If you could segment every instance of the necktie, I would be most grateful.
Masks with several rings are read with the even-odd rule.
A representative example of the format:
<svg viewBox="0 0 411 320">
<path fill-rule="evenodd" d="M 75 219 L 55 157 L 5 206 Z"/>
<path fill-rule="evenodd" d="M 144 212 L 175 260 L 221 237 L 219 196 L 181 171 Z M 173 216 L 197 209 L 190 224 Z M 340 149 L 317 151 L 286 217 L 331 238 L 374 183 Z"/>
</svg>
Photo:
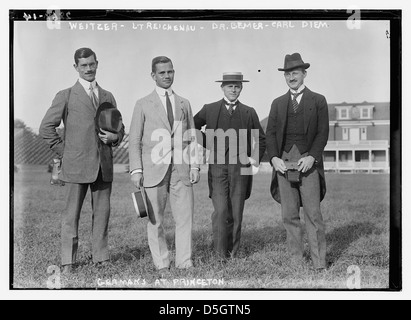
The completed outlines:
<svg viewBox="0 0 411 320">
<path fill-rule="evenodd" d="M 168 118 L 171 128 L 173 128 L 174 120 L 174 118 L 172 106 L 168 93 L 168 92 L 165 93 L 166 97 L 166 105 Z"/>
<path fill-rule="evenodd" d="M 94 94 L 94 89 L 92 84 L 90 82 L 90 89 L 89 87 L 90 92 L 89 95 L 94 107 L 95 107 L 96 110 L 98 107 L 99 102 L 97 97 L 95 93 Z"/>
<path fill-rule="evenodd" d="M 292 93 L 291 91 L 292 97 L 293 95 L 292 104 L 294 113 L 296 113 L 298 109 L 299 105 L 298 100 L 297 102 L 297 97 L 303 93 L 303 91 L 302 91 L 298 93 Z"/>
<path fill-rule="evenodd" d="M 234 107 L 236 106 L 236 103 L 230 103 L 228 104 L 229 106 L 228 112 L 230 116 L 232 115 L 234 111 Z"/>
</svg>

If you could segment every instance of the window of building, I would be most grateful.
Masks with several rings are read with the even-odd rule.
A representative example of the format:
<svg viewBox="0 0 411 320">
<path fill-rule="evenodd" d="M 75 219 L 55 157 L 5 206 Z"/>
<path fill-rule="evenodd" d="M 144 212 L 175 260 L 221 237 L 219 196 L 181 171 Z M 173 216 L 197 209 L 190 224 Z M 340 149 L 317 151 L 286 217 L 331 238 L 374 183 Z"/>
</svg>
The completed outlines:
<svg viewBox="0 0 411 320">
<path fill-rule="evenodd" d="M 373 106 L 361 106 L 360 109 L 361 109 L 360 118 L 363 119 L 372 119 L 373 117 Z"/>
<path fill-rule="evenodd" d="M 346 109 L 341 109 L 340 112 L 340 119 L 348 119 L 348 110 Z"/>
<path fill-rule="evenodd" d="M 347 120 L 351 119 L 350 112 L 352 106 L 337 106 L 336 108 L 338 120 Z"/>
<path fill-rule="evenodd" d="M 347 120 L 351 119 L 350 115 L 350 111 L 351 107 L 337 107 L 337 114 L 338 120 Z"/>
</svg>

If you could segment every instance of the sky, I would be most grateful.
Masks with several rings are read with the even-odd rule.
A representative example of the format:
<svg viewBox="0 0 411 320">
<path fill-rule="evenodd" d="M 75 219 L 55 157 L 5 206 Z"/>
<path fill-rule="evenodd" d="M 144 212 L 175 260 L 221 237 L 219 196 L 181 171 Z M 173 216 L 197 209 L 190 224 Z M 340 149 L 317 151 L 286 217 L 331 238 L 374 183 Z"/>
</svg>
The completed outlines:
<svg viewBox="0 0 411 320">
<path fill-rule="evenodd" d="M 20 119 L 37 133 L 42 119 L 57 92 L 73 85 L 79 77 L 73 66 L 74 51 L 81 47 L 90 47 L 96 52 L 99 63 L 97 80 L 101 87 L 113 93 L 128 133 L 135 102 L 153 91 L 154 83 L 151 77 L 151 61 L 154 56 L 165 55 L 172 59 L 175 71 L 174 91 L 190 101 L 194 114 L 199 111 L 204 104 L 216 101 L 223 97 L 221 89 L 216 81 L 221 79 L 223 73 L 233 71 L 242 72 L 249 83 L 245 83 L 240 101 L 255 108 L 261 120 L 267 117 L 273 100 L 288 90 L 283 75 L 278 69 L 283 67 L 285 55 L 299 52 L 304 61 L 311 64 L 305 83 L 311 90 L 323 94 L 329 103 L 382 102 L 390 102 L 390 40 L 387 36 L 390 30 L 388 20 L 360 21 L 360 28 L 354 28 L 346 21 L 252 21 L 250 25 L 245 21 L 228 20 L 220 21 L 63 21 L 52 29 L 45 21 L 14 22 L 14 118 Z"/>
</svg>

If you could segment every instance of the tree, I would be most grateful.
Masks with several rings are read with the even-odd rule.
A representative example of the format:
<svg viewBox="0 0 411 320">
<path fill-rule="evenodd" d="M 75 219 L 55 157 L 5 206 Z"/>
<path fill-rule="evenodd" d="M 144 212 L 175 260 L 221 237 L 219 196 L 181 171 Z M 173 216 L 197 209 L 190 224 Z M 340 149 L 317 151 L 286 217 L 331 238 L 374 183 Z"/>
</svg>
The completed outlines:
<svg viewBox="0 0 411 320">
<path fill-rule="evenodd" d="M 14 128 L 17 129 L 22 129 L 20 128 L 24 129 L 28 127 L 26 125 L 22 120 L 18 119 L 14 119 Z"/>
</svg>

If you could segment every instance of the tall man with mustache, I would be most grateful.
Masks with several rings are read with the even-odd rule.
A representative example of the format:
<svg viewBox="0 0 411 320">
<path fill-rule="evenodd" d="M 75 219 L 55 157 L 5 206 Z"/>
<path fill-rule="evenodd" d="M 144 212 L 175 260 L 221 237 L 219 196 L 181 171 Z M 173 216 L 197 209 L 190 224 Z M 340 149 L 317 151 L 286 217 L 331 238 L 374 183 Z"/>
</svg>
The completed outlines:
<svg viewBox="0 0 411 320">
<path fill-rule="evenodd" d="M 57 94 L 42 121 L 39 132 L 46 142 L 62 161 L 62 165 L 60 179 L 64 181 L 67 187 L 66 207 L 62 217 L 61 240 L 61 261 L 64 273 L 71 273 L 73 265 L 76 261 L 78 245 L 78 230 L 80 213 L 88 188 L 91 190 L 91 201 L 93 214 L 92 225 L 92 260 L 98 265 L 104 264 L 109 260 L 108 243 L 108 227 L 110 212 L 110 200 L 113 177 L 113 164 L 111 147 L 119 145 L 124 135 L 124 128 L 122 124 L 119 133 L 114 133 L 101 129 L 97 135 L 95 124 L 95 118 L 98 106 L 104 103 L 109 103 L 115 107 L 116 102 L 112 94 L 100 87 L 96 80 L 98 65 L 96 54 L 90 48 L 79 48 L 74 55 L 74 68 L 80 77 L 73 87 L 61 91 Z M 56 130 L 63 119 L 65 123 L 65 136 L 63 142 Z"/>
<path fill-rule="evenodd" d="M 270 112 L 267 127 L 267 150 L 270 161 L 273 167 L 273 177 L 271 185 L 271 193 L 274 199 L 281 204 L 283 223 L 287 233 L 288 248 L 293 260 L 298 263 L 303 263 L 304 246 L 299 212 L 301 205 L 304 209 L 305 223 L 313 265 L 316 270 L 322 270 L 326 268 L 326 248 L 325 227 L 320 208 L 320 201 L 324 198 L 326 190 L 323 162 L 323 152 L 328 140 L 329 126 L 328 106 L 325 97 L 308 89 L 304 83 L 310 64 L 303 61 L 299 52 L 285 57 L 284 68 L 277 69 L 283 72 L 289 91 L 273 101 Z M 287 164 L 297 162 L 301 177 L 299 182 L 287 178 Z"/>
</svg>

